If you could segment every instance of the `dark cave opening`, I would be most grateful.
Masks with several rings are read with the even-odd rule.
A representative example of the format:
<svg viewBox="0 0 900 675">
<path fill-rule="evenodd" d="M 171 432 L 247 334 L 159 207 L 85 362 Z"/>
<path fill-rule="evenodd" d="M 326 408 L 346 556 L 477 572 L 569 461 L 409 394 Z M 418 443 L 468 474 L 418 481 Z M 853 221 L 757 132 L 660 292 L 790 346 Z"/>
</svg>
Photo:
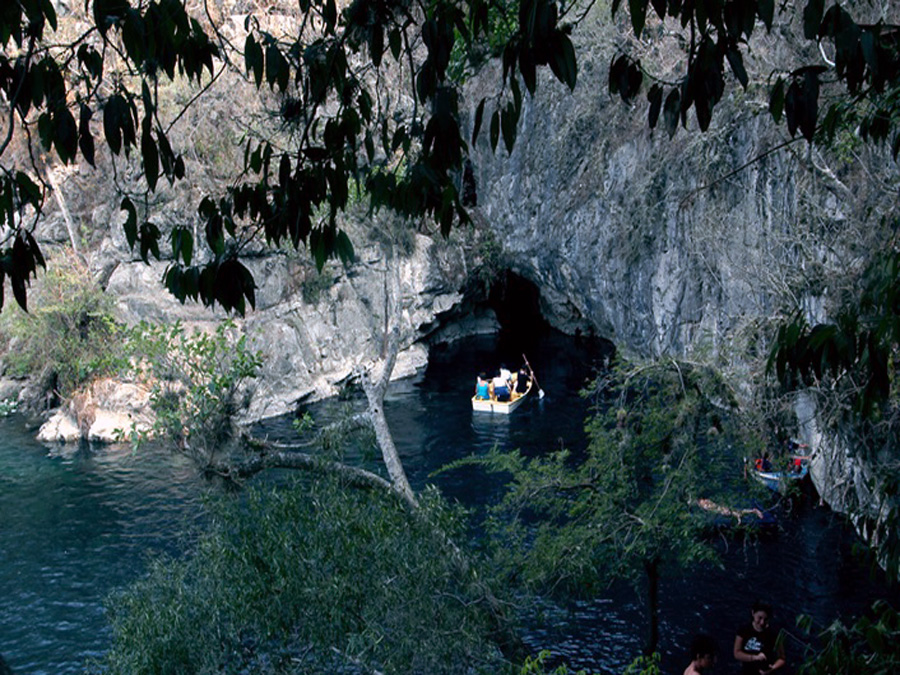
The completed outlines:
<svg viewBox="0 0 900 675">
<path fill-rule="evenodd" d="M 509 270 L 504 270 L 491 286 L 487 299 L 488 306 L 494 311 L 502 331 L 522 335 L 545 332 L 551 328 L 541 311 L 540 291 L 535 284 Z"/>
</svg>

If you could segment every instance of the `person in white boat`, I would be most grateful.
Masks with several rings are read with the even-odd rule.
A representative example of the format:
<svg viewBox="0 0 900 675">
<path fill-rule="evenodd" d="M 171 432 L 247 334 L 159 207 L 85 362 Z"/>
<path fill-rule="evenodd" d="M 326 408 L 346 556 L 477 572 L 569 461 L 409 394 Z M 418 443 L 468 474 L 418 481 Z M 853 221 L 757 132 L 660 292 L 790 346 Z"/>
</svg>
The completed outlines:
<svg viewBox="0 0 900 675">
<path fill-rule="evenodd" d="M 490 400 L 490 383 L 485 372 L 481 372 L 477 377 L 476 384 L 476 398 L 479 400 Z"/>
<path fill-rule="evenodd" d="M 511 373 L 502 366 L 501 368 L 493 379 L 493 391 L 495 400 L 499 402 L 505 402 L 510 400 L 510 381 Z M 504 378 L 504 372 L 505 371 L 506 375 Z"/>
</svg>

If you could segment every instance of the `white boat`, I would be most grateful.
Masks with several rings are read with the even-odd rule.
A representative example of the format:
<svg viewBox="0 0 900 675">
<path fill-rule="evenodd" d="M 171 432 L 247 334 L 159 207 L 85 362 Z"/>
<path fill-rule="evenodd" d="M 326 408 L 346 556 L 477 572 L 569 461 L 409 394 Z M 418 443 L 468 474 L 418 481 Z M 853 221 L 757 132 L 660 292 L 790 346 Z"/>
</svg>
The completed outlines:
<svg viewBox="0 0 900 675">
<path fill-rule="evenodd" d="M 472 397 L 472 407 L 473 411 L 503 414 L 509 414 L 521 405 L 531 391 L 533 382 L 533 377 L 529 382 L 528 386 L 525 391 L 520 394 L 513 392 L 509 401 L 500 401 L 489 399 L 480 399 L 476 395 Z"/>
</svg>

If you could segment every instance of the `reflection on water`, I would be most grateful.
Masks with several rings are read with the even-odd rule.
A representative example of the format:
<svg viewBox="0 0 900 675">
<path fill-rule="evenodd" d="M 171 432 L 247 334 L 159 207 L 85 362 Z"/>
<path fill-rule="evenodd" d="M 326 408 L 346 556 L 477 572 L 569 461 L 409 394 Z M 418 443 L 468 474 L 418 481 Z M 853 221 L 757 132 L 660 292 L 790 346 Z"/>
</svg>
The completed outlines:
<svg viewBox="0 0 900 675">
<path fill-rule="evenodd" d="M 204 484 L 185 460 L 149 447 L 134 455 L 127 446 L 52 456 L 21 429 L 18 420 L 0 420 L 0 649 L 17 673 L 79 673 L 85 659 L 101 654 L 110 639 L 101 606 L 106 595 L 140 575 L 149 551 L 177 552 L 178 533 L 197 523 Z M 505 339 L 476 338 L 433 350 L 430 366 L 418 377 L 393 384 L 388 394 L 386 414 L 413 485 L 436 482 L 448 497 L 476 507 L 497 498 L 497 480 L 472 467 L 431 475 L 452 460 L 488 452 L 494 445 L 534 455 L 555 448 L 583 449 L 585 442 L 583 426 L 587 403 L 577 394 L 605 352 L 557 335 L 535 337 L 526 351 L 547 396 L 528 401 L 511 416 L 472 413 L 469 401 L 477 371 L 495 369 L 501 360 L 518 367 L 522 347 Z M 720 672 L 732 672 L 730 650 L 736 625 L 744 620 L 755 597 L 765 597 L 776 605 L 776 624 L 792 627 L 794 615 L 806 611 L 821 623 L 865 608 L 878 591 L 880 582 L 868 580 L 868 570 L 849 555 L 853 536 L 824 510 L 808 504 L 782 516 L 782 530 L 754 544 L 722 545 L 724 566 L 665 580 L 661 589 L 663 672 L 683 672 L 687 645 L 695 631 L 706 630 L 718 638 L 722 654 Z M 573 666 L 599 672 L 616 672 L 639 651 L 644 627 L 641 598 L 625 585 L 613 588 L 603 597 L 565 607 L 543 605 L 527 630 L 526 643 L 536 651 L 546 648 Z M 332 401 L 310 407 L 319 425 L 338 417 L 346 406 L 363 405 L 359 401 Z M 294 437 L 288 419 L 259 427 L 273 438 Z M 350 449 L 352 459 L 379 469 L 367 449 Z M 796 661 L 800 646 L 790 639 L 787 650 Z"/>
</svg>

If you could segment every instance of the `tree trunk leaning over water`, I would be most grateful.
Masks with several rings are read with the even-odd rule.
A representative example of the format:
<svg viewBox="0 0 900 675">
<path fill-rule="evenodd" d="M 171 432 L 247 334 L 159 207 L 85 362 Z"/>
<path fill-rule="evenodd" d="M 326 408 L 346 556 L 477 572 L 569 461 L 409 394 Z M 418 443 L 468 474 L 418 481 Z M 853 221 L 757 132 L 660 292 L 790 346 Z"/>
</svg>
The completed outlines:
<svg viewBox="0 0 900 675">
<path fill-rule="evenodd" d="M 387 343 L 384 357 L 361 371 L 360 378 L 368 403 L 368 414 L 373 427 L 378 445 L 393 488 L 408 502 L 415 506 L 417 502 L 415 495 L 409 483 L 390 431 L 384 412 L 384 399 L 399 349 L 399 331 L 394 327 L 386 337 Z"/>
</svg>

